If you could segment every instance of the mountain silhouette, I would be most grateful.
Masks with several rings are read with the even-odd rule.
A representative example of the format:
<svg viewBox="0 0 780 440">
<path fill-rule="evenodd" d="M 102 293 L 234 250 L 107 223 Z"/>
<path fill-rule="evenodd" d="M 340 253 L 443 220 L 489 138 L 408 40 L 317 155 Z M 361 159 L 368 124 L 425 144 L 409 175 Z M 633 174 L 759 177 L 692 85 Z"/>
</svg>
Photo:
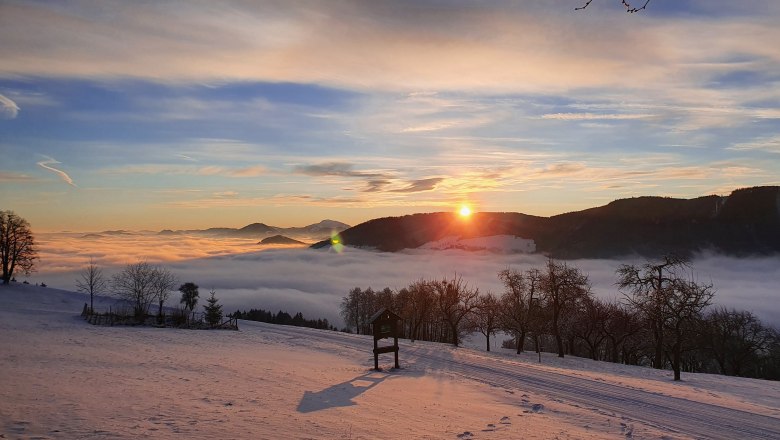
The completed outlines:
<svg viewBox="0 0 780 440">
<path fill-rule="evenodd" d="M 635 254 L 650 257 L 671 253 L 689 255 L 697 251 L 710 250 L 738 256 L 780 253 L 780 186 L 763 186 L 736 190 L 726 197 L 712 195 L 693 199 L 681 199 L 665 197 L 640 197 L 617 200 L 603 206 L 547 217 L 534 216 L 518 213 L 480 212 L 465 219 L 453 213 L 431 213 L 374 219 L 340 232 L 341 243 L 347 246 L 365 247 L 390 252 L 413 248 L 448 237 L 472 238 L 499 235 L 510 235 L 535 240 L 537 252 L 557 258 L 606 258 Z M 312 246 L 318 248 L 329 246 L 331 242 L 324 240 Z"/>
</svg>

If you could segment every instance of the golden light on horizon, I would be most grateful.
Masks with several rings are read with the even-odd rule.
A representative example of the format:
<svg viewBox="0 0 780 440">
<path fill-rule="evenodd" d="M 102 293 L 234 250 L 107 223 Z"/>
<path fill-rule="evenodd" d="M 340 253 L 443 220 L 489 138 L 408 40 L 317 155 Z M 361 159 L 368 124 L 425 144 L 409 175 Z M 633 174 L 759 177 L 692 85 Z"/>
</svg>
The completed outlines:
<svg viewBox="0 0 780 440">
<path fill-rule="evenodd" d="M 471 216 L 473 212 L 471 208 L 467 205 L 463 205 L 459 208 L 458 213 L 462 218 L 467 218 Z"/>
</svg>

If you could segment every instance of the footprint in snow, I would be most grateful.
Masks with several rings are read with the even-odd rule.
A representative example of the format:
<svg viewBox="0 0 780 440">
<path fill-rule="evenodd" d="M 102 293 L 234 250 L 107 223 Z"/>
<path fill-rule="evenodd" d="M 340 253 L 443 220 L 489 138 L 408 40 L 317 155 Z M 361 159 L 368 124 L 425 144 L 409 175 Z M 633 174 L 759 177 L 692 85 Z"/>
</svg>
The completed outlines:
<svg viewBox="0 0 780 440">
<path fill-rule="evenodd" d="M 501 424 L 503 424 L 507 425 L 511 424 L 510 418 L 508 416 L 504 416 L 500 421 Z"/>
<path fill-rule="evenodd" d="M 539 413 L 543 411 L 544 409 L 544 405 L 542 404 L 534 404 L 531 409 L 535 413 Z"/>
<path fill-rule="evenodd" d="M 466 431 L 456 436 L 460 439 L 471 439 L 473 438 L 473 434 L 471 432 L 467 431 Z"/>
<path fill-rule="evenodd" d="M 495 424 L 490 423 L 492 424 L 487 424 L 485 429 L 481 430 L 484 432 L 490 432 L 495 431 Z"/>
</svg>

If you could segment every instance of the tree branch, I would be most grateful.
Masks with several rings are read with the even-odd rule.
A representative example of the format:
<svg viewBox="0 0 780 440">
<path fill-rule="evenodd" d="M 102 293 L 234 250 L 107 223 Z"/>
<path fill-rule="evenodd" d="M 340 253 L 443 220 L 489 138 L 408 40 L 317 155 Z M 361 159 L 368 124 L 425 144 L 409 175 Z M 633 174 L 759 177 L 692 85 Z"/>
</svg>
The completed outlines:
<svg viewBox="0 0 780 440">
<path fill-rule="evenodd" d="M 650 0 L 645 0 L 644 4 L 640 7 L 632 6 L 629 2 L 625 0 L 621 0 L 621 4 L 626 8 L 626 12 L 631 13 L 636 13 L 640 11 L 645 10 L 647 5 L 649 4 Z M 592 2 L 594 0 L 587 0 L 582 6 L 573 8 L 577 11 L 586 9 Z"/>
</svg>

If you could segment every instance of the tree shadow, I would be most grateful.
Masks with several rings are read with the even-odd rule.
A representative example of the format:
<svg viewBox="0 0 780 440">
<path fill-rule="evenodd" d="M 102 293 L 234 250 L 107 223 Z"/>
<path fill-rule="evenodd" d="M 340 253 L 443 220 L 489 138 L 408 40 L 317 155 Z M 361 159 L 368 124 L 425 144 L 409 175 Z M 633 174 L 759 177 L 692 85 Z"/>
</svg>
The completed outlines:
<svg viewBox="0 0 780 440">
<path fill-rule="evenodd" d="M 331 386 L 323 390 L 317 392 L 305 391 L 297 409 L 300 413 L 308 413 L 330 408 L 351 406 L 356 404 L 353 399 L 372 388 L 378 385 L 392 375 L 385 372 L 372 370 L 347 381 Z"/>
</svg>

